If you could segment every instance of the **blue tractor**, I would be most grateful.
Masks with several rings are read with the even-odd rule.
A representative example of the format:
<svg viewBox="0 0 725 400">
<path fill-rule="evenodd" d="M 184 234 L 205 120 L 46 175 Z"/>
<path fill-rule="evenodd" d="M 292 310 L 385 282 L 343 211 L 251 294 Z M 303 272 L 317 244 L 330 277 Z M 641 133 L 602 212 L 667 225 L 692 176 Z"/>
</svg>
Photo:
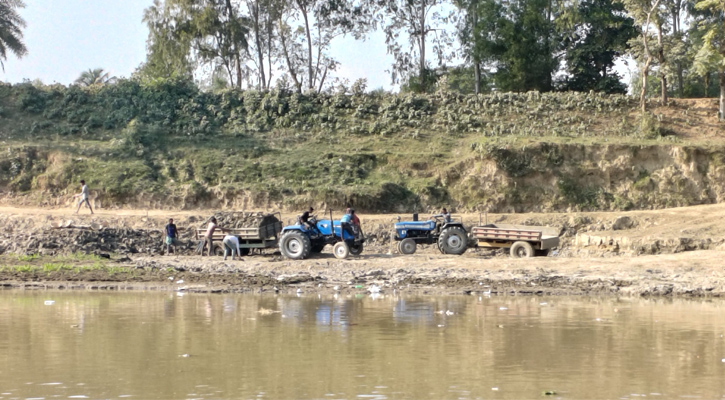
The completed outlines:
<svg viewBox="0 0 725 400">
<path fill-rule="evenodd" d="M 330 211 L 330 219 L 318 220 L 314 217 L 310 218 L 307 225 L 298 220 L 297 224 L 284 227 L 281 232 L 282 236 L 279 243 L 280 251 L 285 258 L 296 260 L 304 259 L 313 253 L 320 253 L 326 245 L 333 245 L 333 253 L 337 259 L 346 259 L 350 254 L 359 255 L 363 252 L 364 235 L 359 227 L 348 224 L 344 227 L 339 220 L 333 220 Z"/>
<path fill-rule="evenodd" d="M 401 254 L 414 254 L 418 244 L 436 244 L 441 253 L 459 255 L 465 252 L 468 244 L 467 233 L 461 221 L 448 221 L 442 217 L 438 216 L 431 217 L 431 219 L 424 221 L 418 221 L 418 214 L 413 214 L 413 221 L 405 221 L 395 223 L 395 240 L 398 241 L 398 249 Z"/>
</svg>

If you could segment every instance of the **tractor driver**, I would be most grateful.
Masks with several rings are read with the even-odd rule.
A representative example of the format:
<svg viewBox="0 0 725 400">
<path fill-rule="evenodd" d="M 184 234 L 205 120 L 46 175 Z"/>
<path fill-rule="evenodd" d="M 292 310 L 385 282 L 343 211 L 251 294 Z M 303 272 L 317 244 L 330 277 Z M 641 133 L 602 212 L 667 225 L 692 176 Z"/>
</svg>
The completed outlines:
<svg viewBox="0 0 725 400">
<path fill-rule="evenodd" d="M 355 237 L 360 231 L 360 224 L 361 226 L 360 220 L 356 214 L 354 209 L 350 208 L 349 211 L 350 216 L 351 214 L 351 219 L 352 229 L 354 233 L 355 231 Z"/>
<path fill-rule="evenodd" d="M 341 229 L 349 234 L 354 237 L 355 233 L 351 225 L 352 224 L 354 223 L 354 210 L 348 208 L 347 213 L 342 217 L 340 221 L 341 223 Z"/>
<path fill-rule="evenodd" d="M 436 218 L 441 217 L 445 223 L 450 223 L 452 219 L 450 214 L 445 207 L 444 209 L 443 207 L 440 214 L 433 215 L 432 218 Z"/>
<path fill-rule="evenodd" d="M 314 210 L 313 207 L 309 207 L 309 209 L 303 213 L 300 217 L 300 221 L 301 223 L 306 225 L 308 228 L 312 228 L 312 226 L 310 222 L 309 221 L 311 214 Z"/>
</svg>

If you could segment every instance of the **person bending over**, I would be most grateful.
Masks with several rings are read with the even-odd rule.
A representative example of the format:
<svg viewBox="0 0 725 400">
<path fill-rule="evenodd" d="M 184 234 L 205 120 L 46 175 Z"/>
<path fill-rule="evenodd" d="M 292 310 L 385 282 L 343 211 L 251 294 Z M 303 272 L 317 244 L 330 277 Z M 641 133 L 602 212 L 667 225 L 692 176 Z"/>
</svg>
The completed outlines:
<svg viewBox="0 0 725 400">
<path fill-rule="evenodd" d="M 232 260 L 234 260 L 235 253 L 241 260 L 241 256 L 238 237 L 234 235 L 228 234 L 223 238 L 224 254 L 224 260 L 226 260 L 229 253 L 231 253 Z"/>
</svg>

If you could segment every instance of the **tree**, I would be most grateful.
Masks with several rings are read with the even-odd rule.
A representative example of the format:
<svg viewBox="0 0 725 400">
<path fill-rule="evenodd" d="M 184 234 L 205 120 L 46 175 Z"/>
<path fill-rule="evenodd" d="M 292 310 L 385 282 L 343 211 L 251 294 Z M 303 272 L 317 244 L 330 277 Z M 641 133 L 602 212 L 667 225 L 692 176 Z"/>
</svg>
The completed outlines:
<svg viewBox="0 0 725 400">
<path fill-rule="evenodd" d="M 491 69 L 496 88 L 503 91 L 527 91 L 531 90 L 548 91 L 552 89 L 553 75 L 559 67 L 553 43 L 560 42 L 559 37 L 553 22 L 556 18 L 554 4 L 548 0 L 513 0 L 505 2 L 494 0 L 481 0 L 476 9 L 479 15 L 478 22 L 473 33 L 477 37 L 474 51 L 479 60 L 487 64 Z"/>
<path fill-rule="evenodd" d="M 271 84 L 273 72 L 273 65 L 276 64 L 276 44 L 277 36 L 275 27 L 279 18 L 280 10 L 283 8 L 280 0 L 245 0 L 250 22 L 249 28 L 252 39 L 249 43 L 249 52 L 252 56 L 251 58 L 257 78 L 257 84 L 259 89 L 268 89 Z"/>
<path fill-rule="evenodd" d="M 193 68 L 190 58 L 191 48 L 191 37 L 185 34 L 179 29 L 177 11 L 158 0 L 154 0 L 153 4 L 148 8 L 144 10 L 143 22 L 147 24 L 149 35 L 147 42 L 147 55 L 145 63 L 138 70 L 139 75 L 149 78 L 162 77 L 174 78 L 179 77 L 192 78 Z"/>
<path fill-rule="evenodd" d="M 22 30 L 26 25 L 24 19 L 18 14 L 17 9 L 25 6 L 22 0 L 0 0 L 0 66 L 4 71 L 4 61 L 7 61 L 8 52 L 15 54 L 16 57 L 21 58 L 27 54 L 27 49 L 23 41 L 23 35 Z"/>
<path fill-rule="evenodd" d="M 185 69 L 194 70 L 196 66 L 203 65 L 211 66 L 213 75 L 220 70 L 227 74 L 229 84 L 240 88 L 245 77 L 245 56 L 247 48 L 248 20 L 240 14 L 239 9 L 229 0 L 167 0 L 162 3 L 157 0 L 145 13 L 144 18 L 149 28 L 149 54 L 146 62 L 155 69 L 163 71 L 167 66 L 171 73 L 185 73 Z"/>
<path fill-rule="evenodd" d="M 660 4 L 660 0 L 622 0 L 623 3 L 628 13 L 634 20 L 638 30 L 641 42 L 637 43 L 633 39 L 629 44 L 637 44 L 642 43 L 641 52 L 635 53 L 635 57 L 638 61 L 640 65 L 640 73 L 642 82 L 640 94 L 640 106 L 642 113 L 646 112 L 646 103 L 647 81 L 654 57 L 650 49 L 651 31 L 651 27 L 653 20 L 657 17 L 656 13 Z"/>
<path fill-rule="evenodd" d="M 431 38 L 432 51 L 436 56 L 440 66 L 446 57 L 445 49 L 449 47 L 451 39 L 442 28 L 442 24 L 446 23 L 448 19 L 440 14 L 442 4 L 447 3 L 446 0 L 384 0 L 379 3 L 382 11 L 378 16 L 378 20 L 383 26 L 388 53 L 393 55 L 395 61 L 392 67 L 391 74 L 393 83 L 399 83 L 401 77 L 405 78 L 416 74 L 425 89 L 425 82 L 430 82 L 427 48 L 427 42 Z M 402 33 L 407 36 L 409 47 L 405 48 L 398 40 Z"/>
<path fill-rule="evenodd" d="M 483 1 L 479 0 L 455 0 L 455 4 L 462 12 L 462 16 L 458 21 L 457 32 L 461 47 L 462 57 L 467 64 L 472 66 L 473 73 L 474 93 L 478 94 L 481 93 L 482 65 L 482 61 L 480 55 L 475 51 L 476 45 L 480 39 L 476 34 L 476 29 L 480 22 L 480 14 L 479 7 Z"/>
<path fill-rule="evenodd" d="M 725 13 L 725 0 L 701 0 L 696 3 L 696 9 L 711 12 L 710 16 L 700 21 L 699 26 L 704 33 L 703 38 L 703 44 L 696 58 L 696 63 L 703 67 L 709 65 L 718 67 L 720 92 L 719 113 L 719 117 L 720 121 L 725 121 L 725 23 L 724 19 Z"/>
<path fill-rule="evenodd" d="M 626 87 L 621 81 L 621 77 L 613 71 L 614 63 L 617 57 L 622 56 L 629 48 L 627 42 L 637 35 L 633 20 L 623 14 L 625 6 L 611 0 L 585 0 L 578 4 L 576 15 L 577 29 L 567 36 L 564 42 L 567 49 L 565 57 L 569 77 L 564 82 L 563 89 L 577 91 L 587 91 L 591 90 L 608 93 L 626 93 Z"/>
<path fill-rule="evenodd" d="M 116 77 L 111 77 L 108 72 L 104 72 L 104 68 L 97 68 L 93 69 L 90 69 L 81 73 L 81 74 L 75 81 L 76 84 L 87 87 L 95 85 L 101 86 L 112 83 L 116 81 Z"/>
<path fill-rule="evenodd" d="M 282 53 L 288 72 L 299 92 L 303 87 L 312 91 L 321 91 L 329 72 L 335 69 L 339 63 L 328 53 L 333 39 L 350 34 L 358 39 L 363 38 L 373 25 L 372 8 L 364 5 L 362 1 L 348 0 L 290 0 L 285 2 L 278 21 L 278 31 Z M 295 29 L 290 25 L 295 23 L 301 24 Z"/>
</svg>

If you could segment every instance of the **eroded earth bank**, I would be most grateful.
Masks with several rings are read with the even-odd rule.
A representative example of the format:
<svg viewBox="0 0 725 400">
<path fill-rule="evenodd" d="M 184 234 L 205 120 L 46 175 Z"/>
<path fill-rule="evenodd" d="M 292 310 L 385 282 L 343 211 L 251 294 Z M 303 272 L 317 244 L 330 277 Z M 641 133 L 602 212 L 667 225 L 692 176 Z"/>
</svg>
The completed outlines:
<svg viewBox="0 0 725 400">
<path fill-rule="evenodd" d="M 487 219 L 491 222 L 557 226 L 562 234 L 562 247 L 549 256 L 530 259 L 511 259 L 505 252 L 471 248 L 462 256 L 442 255 L 432 248 L 422 248 L 414 255 L 399 255 L 391 239 L 391 226 L 397 215 L 362 215 L 368 242 L 362 255 L 344 261 L 335 259 L 328 249 L 308 260 L 298 261 L 284 260 L 274 248 L 233 261 L 195 255 L 194 231 L 213 213 L 124 210 L 98 210 L 95 215 L 75 215 L 67 209 L 0 208 L 0 285 L 6 288 L 46 288 L 168 290 L 195 292 L 276 292 L 366 293 L 371 291 L 391 294 L 409 292 L 439 294 L 610 294 L 678 296 L 720 296 L 725 294 L 725 230 L 721 221 L 725 204 L 622 213 L 490 214 Z M 173 255 L 162 255 L 162 229 L 168 217 L 175 218 L 185 245 Z M 479 224 L 479 214 L 460 215 L 468 226 Z M 294 215 L 283 214 L 284 224 L 293 221 Z"/>
</svg>

